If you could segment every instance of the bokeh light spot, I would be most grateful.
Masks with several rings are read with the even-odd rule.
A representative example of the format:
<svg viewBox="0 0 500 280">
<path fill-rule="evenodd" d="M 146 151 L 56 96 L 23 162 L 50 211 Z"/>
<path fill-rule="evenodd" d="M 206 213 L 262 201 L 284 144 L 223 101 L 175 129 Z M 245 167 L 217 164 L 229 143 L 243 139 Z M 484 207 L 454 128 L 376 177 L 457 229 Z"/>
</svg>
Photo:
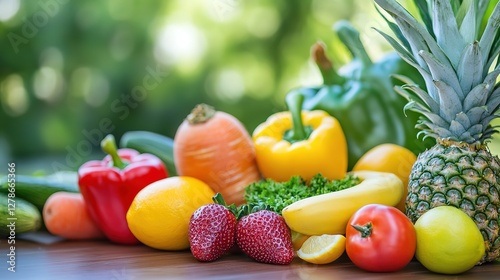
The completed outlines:
<svg viewBox="0 0 500 280">
<path fill-rule="evenodd" d="M 246 22 L 246 26 L 249 32 L 255 36 L 261 38 L 265 38 L 270 37 L 275 34 L 279 27 L 281 19 L 280 16 L 276 10 L 271 8 L 258 7 L 253 9 L 249 14 L 248 18 Z"/>
<path fill-rule="evenodd" d="M 162 28 L 158 34 L 154 53 L 157 60 L 166 64 L 176 64 L 192 62 L 196 62 L 201 59 L 201 58 L 205 52 L 206 46 L 206 40 L 202 32 L 198 28 L 191 24 L 185 23 L 171 23 Z"/>
<path fill-rule="evenodd" d="M 235 102 L 242 98 L 245 92 L 245 85 L 244 80 L 242 74 L 238 71 L 234 69 L 224 69 L 214 74 L 208 81 L 208 90 L 210 94 L 224 102 Z"/>
<path fill-rule="evenodd" d="M 84 99 L 87 104 L 93 107 L 98 107 L 102 105 L 106 102 L 109 97 L 110 93 L 110 87 L 109 82 L 106 77 L 90 68 L 86 67 L 82 67 L 77 69 L 73 72 L 70 85 L 71 91 L 73 95 Z"/>
<path fill-rule="evenodd" d="M 44 66 L 35 72 L 33 84 L 35 96 L 40 99 L 49 102 L 55 102 L 60 98 L 62 94 L 62 90 L 64 81 L 61 73 L 53 68 Z"/>
<path fill-rule="evenodd" d="M 17 116 L 21 115 L 26 112 L 29 106 L 29 102 L 28 98 L 22 77 L 16 74 L 10 74 L 0 85 L 0 99 L 4 110 L 8 115 L 13 116 Z"/>
<path fill-rule="evenodd" d="M 20 0 L 0 0 L 0 21 L 4 22 L 9 20 L 15 16 L 19 10 L 20 6 Z"/>
</svg>

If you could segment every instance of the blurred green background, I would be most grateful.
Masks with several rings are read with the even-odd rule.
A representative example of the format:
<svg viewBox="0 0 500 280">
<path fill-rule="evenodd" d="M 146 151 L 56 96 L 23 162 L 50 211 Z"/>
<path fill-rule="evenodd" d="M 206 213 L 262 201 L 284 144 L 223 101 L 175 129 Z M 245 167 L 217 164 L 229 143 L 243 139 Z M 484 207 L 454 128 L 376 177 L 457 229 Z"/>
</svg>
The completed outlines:
<svg viewBox="0 0 500 280">
<path fill-rule="evenodd" d="M 371 27 L 388 30 L 371 1 L 361 0 L 246 1 L 238 0 L 150 1 L 115 0 L 93 1 L 44 0 L 37 1 L 19 0 L 0 0 L 0 167 L 11 161 L 16 161 L 20 174 L 42 169 L 48 173 L 66 169 L 74 170 L 86 160 L 101 157 L 98 142 L 108 133 L 113 133 L 117 139 L 128 130 L 147 130 L 174 137 L 177 127 L 196 104 L 207 103 L 240 119 L 250 133 L 271 114 L 284 109 L 284 97 L 288 90 L 300 86 L 320 84 L 322 77 L 309 58 L 309 48 L 317 39 L 325 42 L 337 68 L 350 60 L 346 50 L 332 32 L 331 26 L 340 19 L 348 19 L 360 31 L 363 41 L 374 60 L 391 49 Z"/>
</svg>

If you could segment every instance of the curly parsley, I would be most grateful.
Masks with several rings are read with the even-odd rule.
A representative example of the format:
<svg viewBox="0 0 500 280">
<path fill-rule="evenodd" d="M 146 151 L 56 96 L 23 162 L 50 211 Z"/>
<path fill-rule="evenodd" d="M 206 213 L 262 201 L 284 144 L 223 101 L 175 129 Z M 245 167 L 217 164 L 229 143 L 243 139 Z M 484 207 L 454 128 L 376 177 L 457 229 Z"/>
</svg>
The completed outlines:
<svg viewBox="0 0 500 280">
<path fill-rule="evenodd" d="M 331 192 L 338 191 L 352 187 L 360 183 L 359 178 L 349 175 L 340 180 L 329 180 L 320 174 L 318 174 L 312 178 L 309 184 L 299 176 L 295 176 L 286 182 L 276 182 L 270 179 L 268 179 L 254 183 L 246 187 L 245 192 L 245 198 L 248 205 L 266 205 L 271 210 L 280 214 L 284 207 L 302 199 Z"/>
</svg>

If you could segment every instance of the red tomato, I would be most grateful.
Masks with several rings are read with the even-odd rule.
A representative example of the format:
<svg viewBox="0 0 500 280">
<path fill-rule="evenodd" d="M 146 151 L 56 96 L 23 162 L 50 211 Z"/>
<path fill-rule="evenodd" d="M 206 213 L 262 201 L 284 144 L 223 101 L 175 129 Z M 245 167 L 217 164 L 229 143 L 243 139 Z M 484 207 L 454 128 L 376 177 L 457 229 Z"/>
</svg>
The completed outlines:
<svg viewBox="0 0 500 280">
<path fill-rule="evenodd" d="M 401 211 L 394 207 L 376 204 L 371 204 L 360 208 L 349 220 L 346 230 L 346 251 L 348 256 L 355 265 L 365 270 L 375 272 L 390 272 L 400 270 L 410 262 L 414 255 L 416 248 L 416 233 L 413 225 L 409 219 Z"/>
</svg>

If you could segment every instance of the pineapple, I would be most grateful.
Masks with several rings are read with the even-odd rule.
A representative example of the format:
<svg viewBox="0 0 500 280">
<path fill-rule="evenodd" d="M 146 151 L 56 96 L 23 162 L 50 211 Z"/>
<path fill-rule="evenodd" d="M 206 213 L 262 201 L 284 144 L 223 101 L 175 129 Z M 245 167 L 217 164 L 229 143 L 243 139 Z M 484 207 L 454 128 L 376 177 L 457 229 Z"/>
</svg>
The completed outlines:
<svg viewBox="0 0 500 280">
<path fill-rule="evenodd" d="M 481 232 L 485 241 L 485 254 L 479 264 L 500 258 L 499 218 L 500 206 L 500 159 L 492 155 L 486 145 L 496 131 L 490 122 L 499 116 L 498 111 L 500 104 L 500 85 L 497 81 L 500 71 L 500 63 L 498 58 L 500 50 L 500 4 L 496 3 L 483 32 L 480 26 L 489 2 L 486 0 L 414 0 L 420 13 L 421 22 L 394 0 L 376 0 L 374 1 L 394 19 L 395 24 L 388 21 L 398 40 L 381 31 L 377 30 L 407 62 L 418 70 L 425 80 L 425 90 L 404 77 L 399 77 L 407 84 L 395 89 L 409 101 L 405 108 L 421 113 L 422 117 L 417 125 L 424 137 L 433 137 L 436 141 L 435 146 L 419 154 L 411 172 L 406 203 L 406 214 L 414 222 L 429 209 L 442 205 L 452 205 L 461 209 L 474 220 Z"/>
</svg>

